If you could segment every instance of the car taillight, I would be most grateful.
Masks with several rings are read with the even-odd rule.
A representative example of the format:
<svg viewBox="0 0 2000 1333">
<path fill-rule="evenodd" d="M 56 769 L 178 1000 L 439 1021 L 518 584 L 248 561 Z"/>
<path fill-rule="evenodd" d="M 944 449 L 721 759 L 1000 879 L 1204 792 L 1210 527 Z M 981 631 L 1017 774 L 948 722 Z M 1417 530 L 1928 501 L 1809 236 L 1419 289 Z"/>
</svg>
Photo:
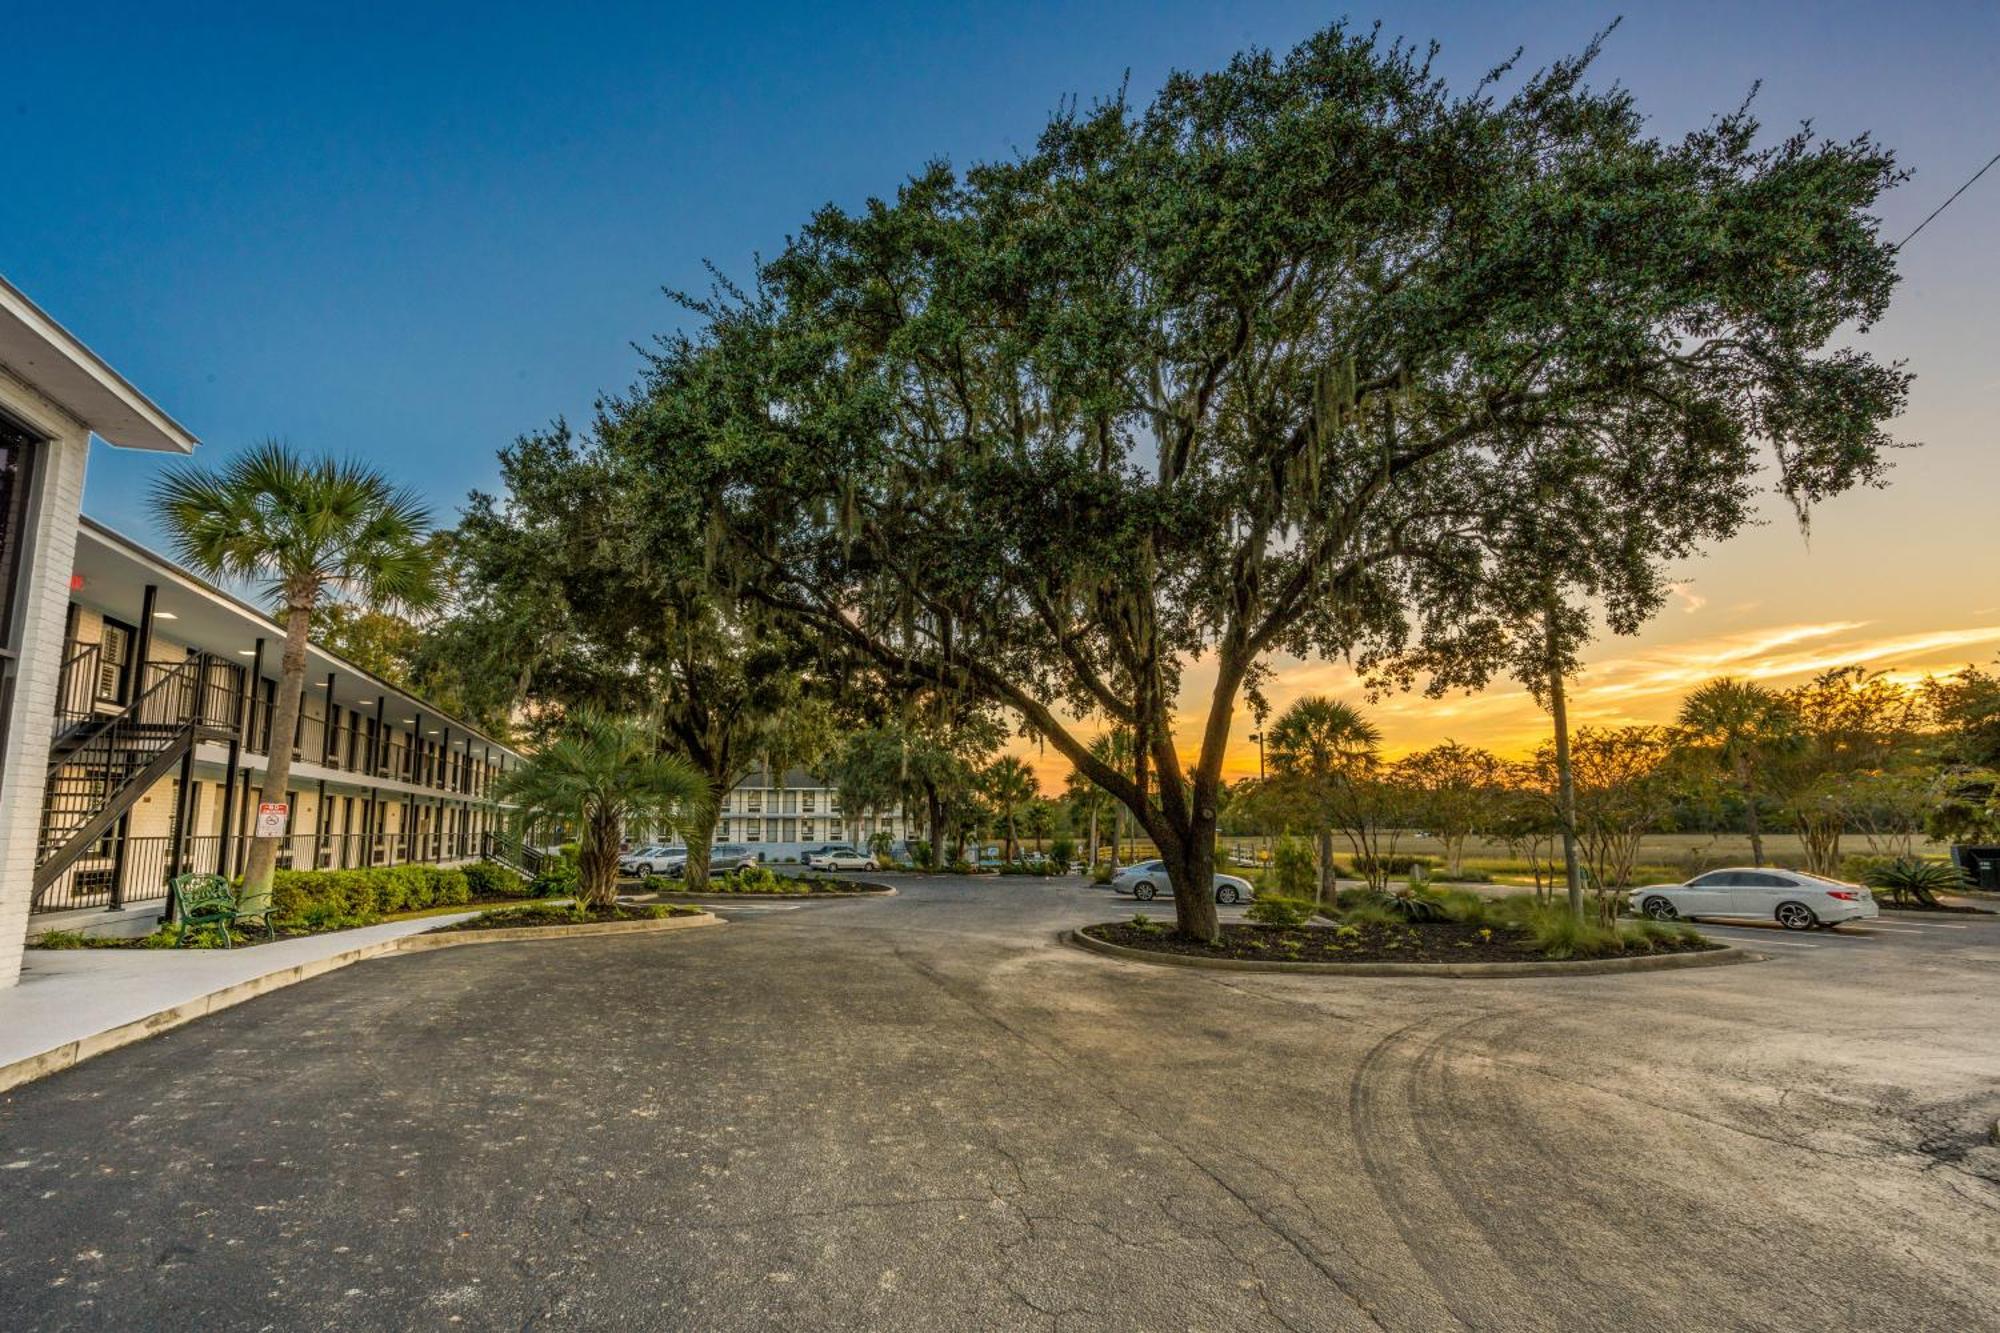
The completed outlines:
<svg viewBox="0 0 2000 1333">
<path fill-rule="evenodd" d="M 1837 899 L 1849 901 L 1858 901 L 1860 894 L 1854 891 L 1826 889 L 1827 896 Z"/>
</svg>

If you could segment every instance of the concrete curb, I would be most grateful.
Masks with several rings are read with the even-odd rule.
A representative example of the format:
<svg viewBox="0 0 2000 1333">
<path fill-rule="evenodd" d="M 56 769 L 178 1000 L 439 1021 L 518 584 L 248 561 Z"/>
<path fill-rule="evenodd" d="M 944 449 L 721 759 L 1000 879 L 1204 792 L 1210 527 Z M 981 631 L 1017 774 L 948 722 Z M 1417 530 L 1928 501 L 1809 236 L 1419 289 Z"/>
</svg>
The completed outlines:
<svg viewBox="0 0 2000 1333">
<path fill-rule="evenodd" d="M 897 896 L 899 892 L 895 887 L 801 893 L 700 893 L 669 891 L 628 895 L 633 898 L 657 899 L 662 902 L 721 903 L 738 903 L 768 901 L 802 902 L 807 901 L 881 898 Z"/>
<path fill-rule="evenodd" d="M 322 958 L 272 971 L 181 1002 L 141 1018 L 60 1045 L 43 1052 L 0 1065 L 0 1093 L 47 1076 L 104 1053 L 143 1040 L 265 994 L 283 989 L 359 962 L 401 952 L 422 952 L 465 944 L 520 941 L 534 938 L 621 933 L 649 933 L 726 923 L 719 917 L 703 913 L 651 921 L 596 923 L 544 928 L 520 927 L 435 934 L 421 933 L 380 940 Z"/>
<path fill-rule="evenodd" d="M 1420 977 L 1471 980 L 1648 972 L 1719 966 L 1768 960 L 1765 955 L 1732 946 L 1703 952 L 1569 961 L 1550 960 L 1513 963 L 1341 963 L 1264 961 L 1159 953 L 1133 949 L 1092 938 L 1079 930 L 1062 931 L 1059 939 L 1077 948 L 1126 961 L 1226 971 L 1372 977 Z"/>
<path fill-rule="evenodd" d="M 467 944 L 521 941 L 608 935 L 649 934 L 725 924 L 722 918 L 705 912 L 648 920 L 584 923 L 562 926 L 520 926 L 429 932 L 401 937 L 393 942 L 404 952 L 421 952 Z"/>
</svg>

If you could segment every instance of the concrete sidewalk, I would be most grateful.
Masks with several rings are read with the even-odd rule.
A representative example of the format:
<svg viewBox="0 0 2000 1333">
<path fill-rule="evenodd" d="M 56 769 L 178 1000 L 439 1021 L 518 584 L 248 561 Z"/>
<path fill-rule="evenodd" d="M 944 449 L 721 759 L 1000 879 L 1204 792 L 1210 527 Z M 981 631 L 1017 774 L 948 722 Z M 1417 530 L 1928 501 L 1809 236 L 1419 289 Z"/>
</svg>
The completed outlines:
<svg viewBox="0 0 2000 1333">
<path fill-rule="evenodd" d="M 19 985 L 0 991 L 0 1091 L 261 994 L 395 949 L 397 940 L 478 915 L 482 908 L 226 950 L 161 950 L 125 949 L 27 950 Z"/>
</svg>

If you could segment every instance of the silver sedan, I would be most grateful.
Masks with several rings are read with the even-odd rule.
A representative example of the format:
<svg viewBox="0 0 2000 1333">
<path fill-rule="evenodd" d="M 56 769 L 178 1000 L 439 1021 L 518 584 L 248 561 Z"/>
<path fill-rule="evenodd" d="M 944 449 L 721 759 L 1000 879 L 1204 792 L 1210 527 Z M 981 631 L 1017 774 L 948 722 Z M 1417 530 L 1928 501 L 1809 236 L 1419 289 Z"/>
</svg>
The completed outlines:
<svg viewBox="0 0 2000 1333">
<path fill-rule="evenodd" d="M 1141 901 L 1150 901 L 1162 893 L 1173 897 L 1173 890 L 1168 871 L 1162 860 L 1152 860 L 1123 868 L 1112 877 L 1111 886 L 1115 892 L 1130 895 Z M 1212 878 L 1217 902 L 1227 904 L 1246 902 L 1254 898 L 1254 888 L 1247 879 L 1217 871 Z"/>
</svg>

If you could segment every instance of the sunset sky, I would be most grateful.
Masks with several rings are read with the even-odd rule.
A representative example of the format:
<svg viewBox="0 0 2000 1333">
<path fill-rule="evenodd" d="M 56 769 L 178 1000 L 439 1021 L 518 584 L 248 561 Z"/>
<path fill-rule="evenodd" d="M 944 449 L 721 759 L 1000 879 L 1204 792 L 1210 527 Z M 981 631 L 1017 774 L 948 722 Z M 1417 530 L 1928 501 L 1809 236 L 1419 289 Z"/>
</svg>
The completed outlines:
<svg viewBox="0 0 2000 1333">
<path fill-rule="evenodd" d="M 680 9 L 653 4 L 224 8 L 201 20 L 178 6 L 39 5 L 9 19 L 9 38 L 36 57 L 11 70 L 0 104 L 16 190 L 0 203 L 0 270 L 205 440 L 208 463 L 265 436 L 368 458 L 424 491 L 449 521 L 469 488 L 493 485 L 496 447 L 634 378 L 634 344 L 675 324 L 661 286 L 703 287 L 705 259 L 739 276 L 828 199 L 852 207 L 939 156 L 960 164 L 1015 152 L 1063 97 L 1109 94 L 1126 78 L 1143 99 L 1171 67 L 1212 67 L 1246 45 L 1288 46 L 1340 11 L 1317 3 L 1111 3 L 793 6 Z M 1991 440 L 2000 383 L 2000 167 L 1910 244 L 1892 313 L 1861 344 L 1917 374 L 1891 485 L 1825 504 L 1803 536 L 1786 510 L 1681 570 L 1674 604 L 1637 638 L 1599 641 L 1573 691 L 1577 722 L 1662 721 L 1689 687 L 1723 672 L 1783 685 L 1850 661 L 1918 676 L 2000 654 L 2000 461 Z M 1593 80 L 1628 86 L 1660 135 L 1678 136 L 1762 86 L 1756 104 L 1773 138 L 1807 117 L 1831 136 L 1873 132 L 1916 174 L 1884 207 L 1884 232 L 1900 238 L 2000 148 L 2000 4 L 1543 4 L 1431 3 L 1349 11 L 1419 41 L 1441 41 L 1440 70 L 1462 87 L 1521 45 L 1531 67 L 1575 50 L 1622 12 Z M 1503 686 L 1473 698 L 1397 698 L 1371 705 L 1395 752 L 1452 738 L 1517 753 L 1539 741 L 1547 721 L 1522 691 Z M 158 540 L 142 500 L 160 460 L 98 449 L 85 510 L 146 540 Z M 1311 691 L 1361 698 L 1343 666 L 1282 663 L 1274 703 Z M 1248 714 L 1240 720 L 1231 776 L 1256 772 Z M 1068 768 L 1052 754 L 1031 756 L 1050 784 Z"/>
</svg>

